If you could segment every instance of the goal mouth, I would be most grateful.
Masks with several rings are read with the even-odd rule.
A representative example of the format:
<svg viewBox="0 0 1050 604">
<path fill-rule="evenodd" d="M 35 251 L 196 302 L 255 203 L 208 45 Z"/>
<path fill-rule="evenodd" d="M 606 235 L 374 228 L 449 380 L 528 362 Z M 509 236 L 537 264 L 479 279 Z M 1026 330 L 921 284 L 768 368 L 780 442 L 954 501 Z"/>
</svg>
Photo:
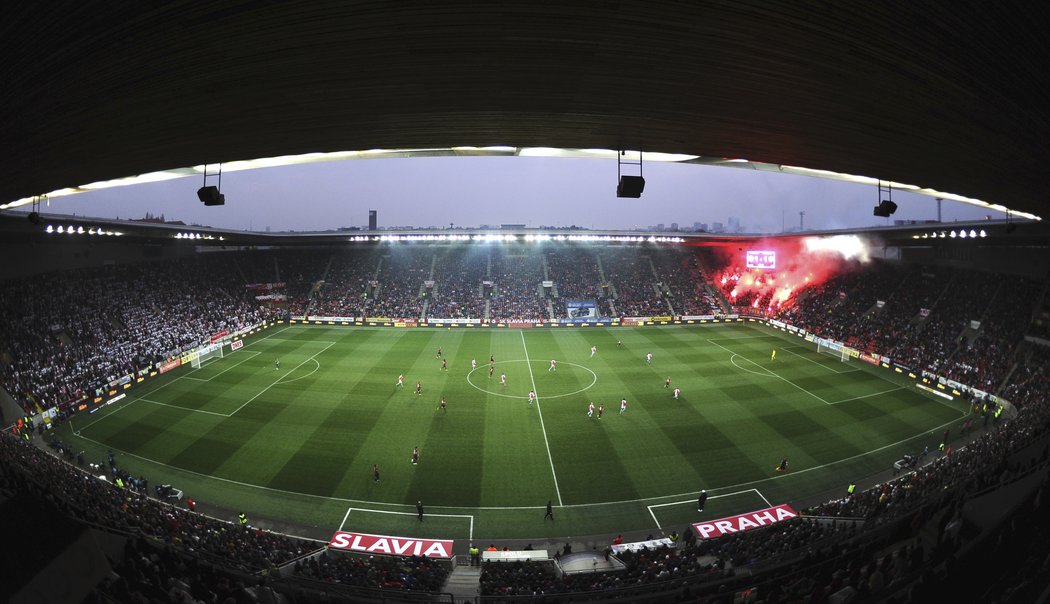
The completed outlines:
<svg viewBox="0 0 1050 604">
<path fill-rule="evenodd" d="M 199 350 L 195 356 L 191 360 L 191 367 L 194 369 L 199 369 L 212 360 L 224 358 L 224 347 L 222 343 L 217 343 L 205 347 Z"/>
<path fill-rule="evenodd" d="M 822 341 L 817 341 L 817 351 L 818 353 L 837 358 L 844 363 L 850 362 L 853 357 L 849 348 L 843 345 L 831 346 Z"/>
</svg>

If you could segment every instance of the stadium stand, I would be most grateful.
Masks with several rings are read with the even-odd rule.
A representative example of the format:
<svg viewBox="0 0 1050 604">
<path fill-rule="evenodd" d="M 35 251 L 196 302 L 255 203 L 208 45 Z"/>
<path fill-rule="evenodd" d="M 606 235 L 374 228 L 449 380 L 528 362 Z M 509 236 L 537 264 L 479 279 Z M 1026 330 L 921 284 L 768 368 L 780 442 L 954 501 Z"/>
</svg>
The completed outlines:
<svg viewBox="0 0 1050 604">
<path fill-rule="evenodd" d="M 224 329 L 231 330 L 261 322 L 265 314 L 236 277 L 236 268 L 229 257 L 209 255 L 166 263 L 106 266 L 91 270 L 70 271 L 5 282 L 0 290 L 0 328 L 9 361 L 0 366 L 3 387 L 28 411 L 58 406 L 64 407 L 106 383 L 208 340 L 211 335 Z"/>
<path fill-rule="evenodd" d="M 323 285 L 317 292 L 310 308 L 310 314 L 319 316 L 336 317 L 364 317 L 368 301 L 369 282 L 374 278 L 378 261 L 377 254 L 372 250 L 353 252 L 344 250 L 335 254 Z"/>
<path fill-rule="evenodd" d="M 669 312 L 665 301 L 655 286 L 658 280 L 654 272 L 652 254 L 640 254 L 635 250 L 620 248 L 607 248 L 600 250 L 597 254 L 601 261 L 607 284 L 611 286 L 611 290 L 601 291 L 600 306 L 602 316 L 659 316 Z M 615 291 L 615 300 L 611 297 Z"/>
<path fill-rule="evenodd" d="M 378 271 L 378 287 L 371 303 L 367 308 L 367 315 L 371 317 L 412 318 L 421 318 L 423 304 L 421 294 L 424 282 L 430 278 L 434 255 L 433 249 L 424 248 L 420 250 L 396 250 L 382 256 Z"/>
<path fill-rule="evenodd" d="M 552 251 L 545 254 L 549 268 L 550 280 L 554 282 L 553 288 L 556 292 L 552 300 L 556 318 L 568 318 L 568 313 L 565 304 L 567 300 L 598 300 L 601 296 L 600 285 L 601 281 L 596 257 L 591 249 L 583 247 L 575 247 L 568 249 Z"/>
<path fill-rule="evenodd" d="M 498 601 L 571 593 L 583 600 L 618 595 L 662 593 L 683 600 L 702 595 L 719 603 L 754 588 L 766 602 L 828 601 L 836 594 L 851 593 L 866 599 L 929 600 L 950 579 L 966 585 L 966 574 L 998 551 L 1010 564 L 983 593 L 1024 598 L 1032 592 L 1031 574 L 1047 574 L 1048 560 L 1038 545 L 1048 532 L 1040 522 L 1041 492 L 1026 502 L 1016 519 L 981 531 L 962 516 L 969 499 L 1047 471 L 1046 435 L 1050 426 L 1050 349 L 1034 343 L 1019 346 L 1046 288 L 1045 283 L 938 267 L 899 267 L 878 262 L 846 273 L 799 294 L 780 316 L 792 323 L 867 350 L 896 354 L 905 361 L 999 393 L 1017 407 L 1017 417 L 1001 422 L 985 410 L 971 417 L 987 427 L 955 450 L 923 459 L 915 471 L 843 498 L 820 502 L 803 510 L 807 516 L 769 529 L 684 544 L 675 549 L 620 554 L 626 571 L 560 576 L 551 566 L 534 563 L 485 564 L 481 594 Z M 216 331 L 255 324 L 267 316 L 243 285 L 286 278 L 295 303 L 329 312 L 369 312 L 361 297 L 378 271 L 381 297 L 370 314 L 420 313 L 419 291 L 433 270 L 437 288 L 447 287 L 443 310 L 483 308 L 480 281 L 491 274 L 495 284 L 490 313 L 499 318 L 542 318 L 547 313 L 541 291 L 543 257 L 520 250 L 493 250 L 490 257 L 415 251 L 379 256 L 374 252 L 231 252 L 160 263 L 117 265 L 4 282 L 0 290 L 0 331 L 4 344 L 3 387 L 29 411 L 37 406 L 63 406 L 101 384 L 207 340 Z M 113 576 L 97 588 L 92 601 L 278 601 L 287 585 L 273 571 L 291 563 L 298 578 L 367 589 L 439 591 L 448 571 L 423 559 L 362 558 L 317 554 L 318 543 L 256 529 L 245 529 L 150 498 L 147 481 L 117 472 L 104 481 L 75 463 L 71 451 L 57 442 L 51 448 L 5 433 L 0 440 L 0 490 L 29 494 L 64 515 L 129 537 L 127 549 Z M 628 308 L 652 308 L 644 284 L 655 276 L 675 285 L 673 300 L 692 299 L 692 309 L 710 309 L 698 267 L 687 253 L 630 258 L 620 251 L 548 253 L 549 268 L 562 296 L 600 296 L 599 256 L 607 279 Z M 1032 519 L 1033 531 L 1017 528 L 1024 519 Z M 109 482 L 122 475 L 128 489 Z"/>
<path fill-rule="evenodd" d="M 435 285 L 428 306 L 427 315 L 431 318 L 484 319 L 485 301 L 482 293 L 483 287 L 482 283 L 488 276 L 489 254 L 456 246 L 438 252 L 434 277 Z"/>
<path fill-rule="evenodd" d="M 503 321 L 526 321 L 545 320 L 549 318 L 545 299 L 540 292 L 544 274 L 542 259 L 538 254 L 530 253 L 524 248 L 512 248 L 507 250 L 494 250 L 492 256 L 493 261 L 494 291 L 490 298 L 489 320 L 494 322 Z"/>
</svg>

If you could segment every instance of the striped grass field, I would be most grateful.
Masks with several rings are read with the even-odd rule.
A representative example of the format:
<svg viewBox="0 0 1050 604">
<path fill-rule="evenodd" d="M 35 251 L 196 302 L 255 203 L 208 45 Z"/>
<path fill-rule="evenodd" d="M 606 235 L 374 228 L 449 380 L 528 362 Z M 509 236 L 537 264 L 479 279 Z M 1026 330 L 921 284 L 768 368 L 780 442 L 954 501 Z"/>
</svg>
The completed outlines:
<svg viewBox="0 0 1050 604">
<path fill-rule="evenodd" d="M 961 420 L 965 405 L 925 395 L 891 371 L 818 353 L 812 343 L 762 327 L 738 324 L 672 327 L 545 329 L 396 329 L 276 325 L 247 341 L 247 346 L 196 369 L 183 368 L 143 383 L 123 401 L 65 424 L 61 437 L 99 461 L 112 448 L 121 466 L 156 483 L 170 482 L 198 500 L 245 513 L 263 527 L 268 519 L 294 525 L 298 534 L 325 539 L 335 530 L 450 538 L 548 538 L 676 527 L 699 520 L 694 499 L 702 487 L 711 495 L 704 519 L 842 493 L 849 481 L 888 469 L 902 454 L 937 447 L 942 429 Z M 602 420 L 585 416 L 590 401 L 606 405 Z M 427 508 L 426 522 L 420 524 L 413 513 L 418 500 Z M 542 519 L 548 499 L 554 504 L 555 522 Z M 788 473 L 773 471 L 783 457 L 790 459 Z M 410 463 L 412 448 L 420 448 L 419 465 Z M 373 481 L 372 465 L 379 464 L 381 481 Z M 539 396 L 536 405 L 527 404 L 530 389 Z M 440 370 L 439 346 L 449 364 Z M 627 412 L 619 414 L 620 399 L 628 400 Z M 671 396 L 675 386 L 683 391 L 680 401 Z M 495 360 L 493 377 L 488 372 L 490 354 Z M 394 386 L 403 372 L 405 388 Z"/>
</svg>

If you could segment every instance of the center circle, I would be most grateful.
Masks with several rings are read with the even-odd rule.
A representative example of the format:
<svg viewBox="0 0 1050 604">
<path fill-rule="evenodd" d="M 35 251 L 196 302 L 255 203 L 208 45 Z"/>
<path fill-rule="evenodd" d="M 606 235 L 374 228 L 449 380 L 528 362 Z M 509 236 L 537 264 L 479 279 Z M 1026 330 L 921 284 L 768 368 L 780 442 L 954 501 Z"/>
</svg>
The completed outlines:
<svg viewBox="0 0 1050 604">
<path fill-rule="evenodd" d="M 564 366 L 575 367 L 589 373 L 592 377 L 591 383 L 582 388 L 571 392 L 556 394 L 544 394 L 537 397 L 542 400 L 561 398 L 578 394 L 587 390 L 594 386 L 597 381 L 597 376 L 593 370 L 578 364 L 564 361 L 559 361 L 557 365 L 559 369 Z M 503 393 L 483 388 L 472 381 L 472 377 L 476 372 L 481 371 L 483 376 L 486 367 L 480 364 L 477 368 L 473 369 L 467 374 L 466 381 L 474 388 L 482 392 L 493 395 L 507 398 L 527 400 L 527 395 L 516 395 Z M 532 385 L 535 381 L 536 389 L 540 390 L 542 383 L 542 377 L 548 374 L 548 370 L 544 368 L 539 372 L 540 378 L 536 380 L 536 374 L 530 374 L 528 384 Z M 531 365 L 530 361 L 520 360 L 497 361 L 493 365 L 510 364 L 517 363 Z M 492 378 L 498 384 L 498 377 L 494 374 Z M 518 376 L 514 383 L 519 383 L 522 377 Z M 546 367 L 546 362 L 539 362 Z"/>
</svg>

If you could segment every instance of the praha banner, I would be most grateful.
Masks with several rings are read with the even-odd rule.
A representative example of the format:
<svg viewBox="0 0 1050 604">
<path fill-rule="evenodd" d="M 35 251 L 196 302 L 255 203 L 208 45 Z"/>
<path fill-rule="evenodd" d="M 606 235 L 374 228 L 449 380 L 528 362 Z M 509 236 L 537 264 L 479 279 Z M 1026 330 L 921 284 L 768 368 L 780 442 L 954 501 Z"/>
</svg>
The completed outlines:
<svg viewBox="0 0 1050 604">
<path fill-rule="evenodd" d="M 792 519 L 800 516 L 789 506 L 785 504 L 735 516 L 693 524 L 693 528 L 701 539 L 711 539 L 726 535 L 770 526 L 783 521 Z"/>
<path fill-rule="evenodd" d="M 376 535 L 339 531 L 334 534 L 329 543 L 329 547 L 353 552 L 405 556 L 417 556 L 446 559 L 452 557 L 453 540 L 436 540 Z"/>
</svg>

